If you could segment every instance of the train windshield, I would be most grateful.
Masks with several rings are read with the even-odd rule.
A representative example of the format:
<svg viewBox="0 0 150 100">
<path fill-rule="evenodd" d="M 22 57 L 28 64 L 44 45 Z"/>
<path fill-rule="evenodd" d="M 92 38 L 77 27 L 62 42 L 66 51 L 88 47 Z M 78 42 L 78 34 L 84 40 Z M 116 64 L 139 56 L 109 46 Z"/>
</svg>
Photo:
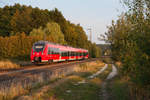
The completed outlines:
<svg viewBox="0 0 150 100">
<path fill-rule="evenodd" d="M 43 51 L 45 45 L 43 44 L 35 44 L 34 47 L 35 52 L 39 52 Z"/>
</svg>

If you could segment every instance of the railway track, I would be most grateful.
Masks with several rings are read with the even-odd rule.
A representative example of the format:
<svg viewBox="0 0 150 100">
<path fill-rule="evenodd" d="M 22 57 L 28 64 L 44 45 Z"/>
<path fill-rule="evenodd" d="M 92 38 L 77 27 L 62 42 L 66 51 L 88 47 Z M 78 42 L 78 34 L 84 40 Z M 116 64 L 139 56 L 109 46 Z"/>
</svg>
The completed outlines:
<svg viewBox="0 0 150 100">
<path fill-rule="evenodd" d="M 21 69 L 18 69 L 11 71 L 0 72 L 0 84 L 4 82 L 4 83 L 8 81 L 10 82 L 16 80 L 21 80 L 19 81 L 23 80 L 28 79 L 33 76 L 37 74 L 45 73 L 52 74 L 54 73 L 52 72 L 57 72 L 57 70 L 59 70 L 61 74 L 63 72 L 68 69 L 70 70 L 72 66 L 73 67 L 75 65 L 87 62 L 95 61 L 98 59 L 86 59 L 88 60 L 78 61 L 71 62 L 57 63 L 49 65 L 36 66 L 36 65 L 29 66 Z M 62 69 L 62 72 L 61 71 Z"/>
<path fill-rule="evenodd" d="M 48 67 L 52 66 L 65 64 L 76 63 L 84 61 L 94 60 L 96 58 L 91 58 L 93 59 L 89 59 L 77 61 L 70 61 L 60 62 L 56 62 L 49 64 L 44 63 L 46 64 L 42 63 L 44 64 L 36 64 L 38 65 L 33 64 L 25 65 L 21 65 L 22 67 L 15 69 L 0 69 L 0 75 L 4 73 L 13 72 L 15 72 L 23 70 L 35 69 Z"/>
</svg>

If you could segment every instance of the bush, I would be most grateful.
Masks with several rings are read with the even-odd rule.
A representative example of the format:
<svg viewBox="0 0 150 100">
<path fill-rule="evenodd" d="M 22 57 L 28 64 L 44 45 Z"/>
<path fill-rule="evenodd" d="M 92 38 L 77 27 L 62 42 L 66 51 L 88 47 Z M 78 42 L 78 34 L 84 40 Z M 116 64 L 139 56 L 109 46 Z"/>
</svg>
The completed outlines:
<svg viewBox="0 0 150 100">
<path fill-rule="evenodd" d="M 35 37 L 27 36 L 23 33 L 18 35 L 7 37 L 0 37 L 0 55 L 1 59 L 4 58 L 15 59 L 13 58 L 18 59 L 25 60 L 29 59 L 31 50 L 33 43 L 41 39 L 39 37 Z"/>
</svg>

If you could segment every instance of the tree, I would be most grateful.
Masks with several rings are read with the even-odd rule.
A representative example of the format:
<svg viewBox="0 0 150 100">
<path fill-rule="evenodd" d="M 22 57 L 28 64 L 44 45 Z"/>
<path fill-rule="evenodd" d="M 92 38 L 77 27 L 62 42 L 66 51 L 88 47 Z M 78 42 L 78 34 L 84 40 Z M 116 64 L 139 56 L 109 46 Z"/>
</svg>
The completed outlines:
<svg viewBox="0 0 150 100">
<path fill-rule="evenodd" d="M 42 39 L 44 39 L 45 33 L 43 29 L 42 28 L 42 27 L 37 28 L 39 29 L 34 29 L 30 32 L 30 36 L 36 36 Z"/>
<path fill-rule="evenodd" d="M 65 42 L 63 33 L 61 31 L 60 27 L 57 23 L 53 22 L 54 23 L 47 23 L 46 27 L 43 28 L 41 27 L 37 29 L 33 29 L 30 33 L 30 36 L 37 36 L 41 38 L 42 39 L 47 39 L 45 38 L 49 39 L 51 39 L 49 40 L 56 43 L 65 44 L 67 43 Z"/>
<path fill-rule="evenodd" d="M 32 10 L 32 8 L 28 8 L 30 7 L 26 8 L 24 8 L 26 9 L 22 11 L 22 12 L 18 10 L 16 10 L 16 11 L 12 18 L 10 22 L 12 29 L 11 33 L 14 34 L 18 32 L 25 32 L 26 34 L 30 34 L 28 33 L 32 30 L 31 21 L 32 23 L 31 15 L 30 17 Z"/>
<path fill-rule="evenodd" d="M 2 9 L 0 7 L 0 36 L 9 36 L 10 30 L 11 32 L 10 20 L 11 18 L 9 8 L 10 7 L 6 6 Z"/>
<path fill-rule="evenodd" d="M 150 41 L 150 30 L 149 32 L 150 21 L 149 10 L 147 10 L 149 7 L 150 1 L 146 0 L 130 0 L 126 1 L 124 0 L 126 5 L 129 7 L 129 11 L 120 16 L 118 20 L 117 21 L 112 23 L 112 25 L 108 27 L 108 32 L 106 33 L 107 39 L 111 44 L 112 46 L 112 53 L 115 60 L 120 61 L 122 62 L 123 66 L 122 71 L 124 74 L 125 75 L 129 76 L 132 81 L 133 82 L 140 86 L 145 87 L 149 86 L 150 82 L 150 78 L 149 80 L 150 74 L 150 49 L 150 45 L 149 47 Z"/>
</svg>

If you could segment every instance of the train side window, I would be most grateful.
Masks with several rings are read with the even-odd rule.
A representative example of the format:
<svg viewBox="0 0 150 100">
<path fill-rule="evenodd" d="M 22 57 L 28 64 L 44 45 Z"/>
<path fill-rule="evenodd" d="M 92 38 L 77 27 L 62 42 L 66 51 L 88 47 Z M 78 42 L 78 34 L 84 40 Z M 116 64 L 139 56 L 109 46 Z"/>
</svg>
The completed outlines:
<svg viewBox="0 0 150 100">
<path fill-rule="evenodd" d="M 67 56 L 67 52 L 65 52 L 65 56 Z"/>
<path fill-rule="evenodd" d="M 63 57 L 63 52 L 61 52 L 61 56 Z"/>
<path fill-rule="evenodd" d="M 54 51 L 55 51 L 53 47 L 52 50 L 52 54 L 56 54 L 55 53 Z"/>
<path fill-rule="evenodd" d="M 65 52 L 63 52 L 63 56 L 65 57 Z"/>
<path fill-rule="evenodd" d="M 52 55 L 52 48 L 50 48 L 50 51 Z"/>
<path fill-rule="evenodd" d="M 57 48 L 54 48 L 54 54 L 57 54 L 57 50 L 58 52 Z"/>
<path fill-rule="evenodd" d="M 55 54 L 55 48 L 52 48 L 52 54 Z"/>
<path fill-rule="evenodd" d="M 65 57 L 65 52 L 61 52 L 61 56 L 64 57 Z"/>
<path fill-rule="evenodd" d="M 86 52 L 85 55 L 86 57 L 88 54 L 88 52 Z"/>
<path fill-rule="evenodd" d="M 56 50 L 56 54 L 59 54 L 59 49 L 57 48 Z"/>
<path fill-rule="evenodd" d="M 51 54 L 54 54 L 54 51 L 52 51 Z"/>
<path fill-rule="evenodd" d="M 50 53 L 49 48 L 48 46 L 47 54 L 49 54 Z"/>
<path fill-rule="evenodd" d="M 72 51 L 70 55 L 72 56 Z"/>
<path fill-rule="evenodd" d="M 69 56 L 71 56 L 71 52 L 69 52 Z"/>
<path fill-rule="evenodd" d="M 51 54 L 51 50 L 49 46 L 48 49 L 48 54 Z"/>
<path fill-rule="evenodd" d="M 50 48 L 51 52 L 51 54 L 59 54 L 59 49 L 57 48 Z"/>
<path fill-rule="evenodd" d="M 86 53 L 84 51 L 84 56 L 86 56 Z"/>
<path fill-rule="evenodd" d="M 60 52 L 61 57 L 62 56 L 62 52 Z"/>
<path fill-rule="evenodd" d="M 66 52 L 63 52 L 63 57 L 67 56 L 66 55 Z"/>
<path fill-rule="evenodd" d="M 63 52 L 61 52 L 61 56 L 63 57 Z"/>
</svg>

